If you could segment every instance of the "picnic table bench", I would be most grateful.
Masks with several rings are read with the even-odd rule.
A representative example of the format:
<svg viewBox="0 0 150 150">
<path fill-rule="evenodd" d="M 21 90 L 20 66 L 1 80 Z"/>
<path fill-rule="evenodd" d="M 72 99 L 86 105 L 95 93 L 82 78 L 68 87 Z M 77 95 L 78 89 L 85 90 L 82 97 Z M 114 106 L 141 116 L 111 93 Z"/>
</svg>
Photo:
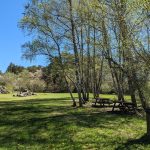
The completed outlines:
<svg viewBox="0 0 150 150">
<path fill-rule="evenodd" d="M 117 101 L 112 102 L 114 103 L 112 110 L 113 111 L 115 111 L 116 108 L 119 108 L 121 110 L 119 111 L 126 112 L 130 112 L 135 113 L 136 109 L 133 103 L 131 102 Z"/>
<path fill-rule="evenodd" d="M 93 100 L 95 100 L 92 105 L 93 106 L 97 106 L 98 103 L 100 105 L 98 106 L 105 107 L 112 106 L 110 105 L 114 103 L 113 102 L 111 99 L 107 98 L 97 98 Z"/>
</svg>

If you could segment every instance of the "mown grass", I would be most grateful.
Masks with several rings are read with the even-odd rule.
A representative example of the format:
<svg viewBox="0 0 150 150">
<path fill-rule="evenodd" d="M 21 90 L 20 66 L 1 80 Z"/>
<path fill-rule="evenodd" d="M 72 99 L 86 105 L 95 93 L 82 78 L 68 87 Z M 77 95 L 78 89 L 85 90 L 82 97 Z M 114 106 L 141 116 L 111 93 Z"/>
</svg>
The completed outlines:
<svg viewBox="0 0 150 150">
<path fill-rule="evenodd" d="M 0 150 L 23 150 L 27 149 L 32 150 L 54 150 L 52 149 L 61 150 L 117 150 L 134 150 L 138 149 L 142 150 L 150 150 L 149 140 L 145 138 L 144 134 L 146 131 L 146 126 L 144 118 L 140 118 L 136 116 L 130 115 L 112 114 L 111 112 L 107 112 L 105 108 L 91 108 L 89 103 L 85 108 L 72 108 L 70 99 L 69 94 L 39 94 L 35 96 L 24 98 L 20 98 L 12 97 L 10 94 L 6 95 L 0 95 Z M 102 95 L 105 97 L 114 98 L 114 95 Z"/>
</svg>

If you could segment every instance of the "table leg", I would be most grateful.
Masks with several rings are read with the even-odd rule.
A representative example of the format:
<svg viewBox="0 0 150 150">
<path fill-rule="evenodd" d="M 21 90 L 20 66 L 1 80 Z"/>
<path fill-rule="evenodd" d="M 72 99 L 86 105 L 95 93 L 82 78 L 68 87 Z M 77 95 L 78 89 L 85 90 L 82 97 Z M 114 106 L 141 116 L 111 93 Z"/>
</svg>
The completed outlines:
<svg viewBox="0 0 150 150">
<path fill-rule="evenodd" d="M 116 103 L 114 103 L 114 105 L 112 109 L 112 113 L 113 112 L 116 105 Z"/>
</svg>

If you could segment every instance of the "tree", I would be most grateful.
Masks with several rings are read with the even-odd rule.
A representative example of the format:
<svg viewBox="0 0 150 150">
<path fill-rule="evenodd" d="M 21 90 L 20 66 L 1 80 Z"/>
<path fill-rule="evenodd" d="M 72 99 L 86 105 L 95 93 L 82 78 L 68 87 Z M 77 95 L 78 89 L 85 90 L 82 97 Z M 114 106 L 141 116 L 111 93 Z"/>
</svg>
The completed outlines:
<svg viewBox="0 0 150 150">
<path fill-rule="evenodd" d="M 59 63 L 59 59 L 57 57 L 53 59 L 52 59 L 51 63 L 47 66 L 42 69 L 42 78 L 45 82 L 46 83 L 46 87 L 45 91 L 48 92 L 67 92 L 67 88 L 65 82 L 65 80 L 60 67 Z"/>
<path fill-rule="evenodd" d="M 12 63 L 10 63 L 6 70 L 6 72 L 15 73 L 13 74 L 18 74 L 22 72 L 25 68 L 21 66 L 16 65 Z"/>
</svg>

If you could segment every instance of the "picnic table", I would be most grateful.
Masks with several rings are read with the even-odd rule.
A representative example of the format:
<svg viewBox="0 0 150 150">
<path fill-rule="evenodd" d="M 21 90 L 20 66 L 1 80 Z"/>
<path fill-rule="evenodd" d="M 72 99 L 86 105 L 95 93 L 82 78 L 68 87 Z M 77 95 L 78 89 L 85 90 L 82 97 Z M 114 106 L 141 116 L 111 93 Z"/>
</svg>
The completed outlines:
<svg viewBox="0 0 150 150">
<path fill-rule="evenodd" d="M 113 111 L 115 111 L 116 108 L 119 108 L 121 110 L 119 111 L 126 112 L 131 112 L 135 113 L 136 109 L 133 103 L 131 102 L 117 101 L 112 102 L 114 103 L 112 110 Z"/>
<path fill-rule="evenodd" d="M 93 107 L 97 106 L 104 107 L 112 107 L 112 112 L 116 111 L 116 108 L 118 111 L 118 109 L 122 112 L 126 113 L 130 112 L 128 113 L 135 113 L 137 109 L 132 102 L 121 101 L 117 100 L 114 101 L 108 98 L 95 98 L 92 104 Z"/>
<path fill-rule="evenodd" d="M 105 107 L 112 106 L 110 105 L 114 103 L 113 102 L 111 99 L 107 98 L 97 98 L 93 100 L 95 100 L 92 105 L 93 106 L 97 106 L 98 103 L 100 105 L 98 106 Z"/>
</svg>

